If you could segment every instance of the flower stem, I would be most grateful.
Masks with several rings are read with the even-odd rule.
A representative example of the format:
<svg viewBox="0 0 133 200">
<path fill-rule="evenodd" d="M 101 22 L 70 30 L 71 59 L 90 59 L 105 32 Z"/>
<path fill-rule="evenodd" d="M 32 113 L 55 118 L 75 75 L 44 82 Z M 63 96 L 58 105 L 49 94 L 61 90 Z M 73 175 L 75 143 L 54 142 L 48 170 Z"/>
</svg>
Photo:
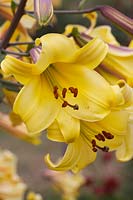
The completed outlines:
<svg viewBox="0 0 133 200">
<path fill-rule="evenodd" d="M 1 49 L 5 49 L 8 45 L 8 43 L 10 40 L 10 39 L 12 36 L 20 20 L 24 13 L 24 10 L 27 0 L 21 0 L 19 6 L 18 4 L 18 8 L 14 16 L 7 32 L 4 39 L 3 40 L 0 46 Z"/>
</svg>

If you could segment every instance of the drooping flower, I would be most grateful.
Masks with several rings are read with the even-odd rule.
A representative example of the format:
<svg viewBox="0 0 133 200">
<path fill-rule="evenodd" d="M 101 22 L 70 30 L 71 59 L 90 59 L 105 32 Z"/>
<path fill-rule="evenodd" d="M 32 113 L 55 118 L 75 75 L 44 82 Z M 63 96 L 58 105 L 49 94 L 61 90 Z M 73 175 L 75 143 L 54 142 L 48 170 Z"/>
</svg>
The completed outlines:
<svg viewBox="0 0 133 200">
<path fill-rule="evenodd" d="M 32 64 L 23 62 L 13 57 L 9 56 L 6 57 L 1 64 L 3 70 L 6 75 L 14 75 L 17 80 L 24 85 L 17 97 L 14 106 L 14 111 L 21 116 L 22 119 L 26 124 L 30 132 L 34 133 L 42 130 L 48 127 L 56 118 L 64 131 L 66 133 L 65 129 L 70 131 L 71 134 L 67 133 L 68 140 L 77 137 L 77 133 L 79 132 L 79 119 L 90 121 L 95 121 L 101 119 L 107 115 L 116 102 L 116 98 L 114 92 L 109 84 L 96 72 L 91 69 L 95 68 L 103 59 L 107 52 L 107 47 L 101 40 L 97 39 L 92 40 L 82 48 L 78 48 L 72 40 L 61 34 L 48 34 L 37 39 L 35 44 L 42 45 L 42 49 L 39 47 L 31 52 L 32 57 L 34 57 L 37 62 Z M 67 114 L 61 114 L 65 110 Z"/>
<path fill-rule="evenodd" d="M 72 170 L 73 172 L 77 172 L 83 168 L 90 164 L 96 159 L 97 151 L 100 150 L 106 152 L 114 150 L 121 146 L 126 136 L 127 132 L 127 127 L 129 116 L 128 112 L 122 111 L 116 111 L 112 112 L 106 117 L 103 120 L 95 122 L 91 122 L 81 121 L 80 124 L 81 129 L 79 137 L 73 142 L 68 144 L 66 151 L 62 159 L 60 160 L 55 164 L 50 160 L 50 155 L 45 156 L 45 161 L 48 166 L 50 169 L 59 171 Z M 60 142 L 65 142 L 65 140 L 62 134 L 58 124 L 56 120 L 48 129 L 48 131 L 47 135 L 50 140 Z"/>
<path fill-rule="evenodd" d="M 77 42 L 77 44 L 81 43 L 81 47 L 82 46 L 91 39 L 96 37 L 101 39 L 108 44 L 109 49 L 107 54 L 103 61 L 95 70 L 99 73 L 112 84 L 115 84 L 119 79 L 123 79 L 124 80 L 132 87 L 133 87 L 133 71 L 132 67 L 133 59 L 133 51 L 132 46 L 128 47 L 124 46 L 120 46 L 120 45 L 115 38 L 111 32 L 111 30 L 110 26 L 99 26 L 95 28 L 94 27 L 94 23 L 89 13 L 85 16 L 91 20 L 91 25 L 88 29 L 83 26 L 77 25 L 67 25 L 66 29 L 65 30 L 65 34 L 70 34 L 73 28 L 76 27 L 80 33 L 80 36 L 82 40 Z M 83 39 L 84 43 L 82 41 Z"/>
<path fill-rule="evenodd" d="M 119 105 L 108 115 L 104 119 L 94 122 L 80 121 L 80 134 L 78 138 L 73 142 L 68 144 L 66 151 L 63 157 L 57 164 L 53 164 L 50 159 L 49 153 L 45 158 L 46 163 L 51 169 L 56 170 L 71 170 L 76 172 L 85 167 L 94 161 L 96 157 L 96 153 L 99 149 L 105 152 L 116 150 L 116 155 L 118 160 L 125 161 L 131 159 L 133 155 L 132 140 L 132 133 L 131 129 L 132 123 L 132 117 L 133 113 L 132 109 L 133 101 L 133 91 L 131 87 L 123 81 L 119 81 L 117 85 L 112 86 L 113 89 L 118 99 Z M 59 124 L 56 119 L 54 122 L 48 129 L 47 135 L 50 140 L 60 142 L 66 142 L 66 141 Z M 119 101 L 123 96 L 123 101 Z"/>
</svg>

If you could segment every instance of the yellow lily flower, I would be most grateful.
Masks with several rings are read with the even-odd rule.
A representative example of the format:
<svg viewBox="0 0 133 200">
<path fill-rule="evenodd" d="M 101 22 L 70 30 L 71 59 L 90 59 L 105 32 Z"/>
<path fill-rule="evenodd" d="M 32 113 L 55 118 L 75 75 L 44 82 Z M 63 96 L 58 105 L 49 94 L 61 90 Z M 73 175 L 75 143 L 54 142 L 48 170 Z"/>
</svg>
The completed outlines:
<svg viewBox="0 0 133 200">
<path fill-rule="evenodd" d="M 72 170 L 73 172 L 77 172 L 91 163 L 96 159 L 96 155 L 98 150 L 101 150 L 105 152 L 111 151 L 117 149 L 123 142 L 127 133 L 127 127 L 129 116 L 128 112 L 124 111 L 113 111 L 107 116 L 103 119 L 99 121 L 95 122 L 91 122 L 81 121 L 80 124 L 81 129 L 79 137 L 72 143 L 69 143 L 67 147 L 66 151 L 62 159 L 56 164 L 52 163 L 50 159 L 50 155 L 48 153 L 45 157 L 45 161 L 49 168 L 53 170 L 61 171 L 68 170 Z M 48 129 L 47 135 L 49 139 L 54 141 L 61 142 L 65 142 L 65 139 L 60 129 L 57 121 L 55 121 Z"/>
<path fill-rule="evenodd" d="M 104 78 L 112 84 L 114 84 L 120 79 L 124 79 L 132 88 L 133 86 L 133 72 L 132 67 L 133 59 L 133 55 L 132 42 L 129 47 L 121 46 L 120 45 L 115 38 L 111 32 L 111 28 L 108 26 L 99 26 L 95 28 L 94 27 L 94 22 L 96 20 L 96 16 L 94 15 L 95 16 L 95 20 L 92 18 L 91 14 L 87 14 L 86 17 L 90 19 L 91 24 L 89 28 L 87 28 L 83 26 L 77 25 L 67 25 L 64 34 L 70 34 L 74 26 L 75 27 L 76 27 L 81 34 L 81 38 L 86 39 L 84 40 L 89 41 L 91 37 L 92 38 L 99 38 L 101 39 L 108 44 L 109 48 L 108 52 L 105 58 L 98 68 L 96 68 L 96 71 L 101 74 Z"/>
<path fill-rule="evenodd" d="M 113 91 L 116 95 L 117 103 L 117 107 L 108 115 L 103 119 L 95 122 L 80 121 L 80 134 L 74 142 L 68 144 L 66 151 L 63 158 L 56 164 L 53 164 L 50 159 L 50 155 L 49 154 L 45 157 L 45 161 L 49 168 L 55 170 L 70 170 L 76 172 L 83 168 L 94 161 L 96 157 L 96 151 L 101 150 L 106 152 L 110 151 L 117 150 L 116 155 L 119 160 L 125 161 L 131 159 L 133 155 L 132 140 L 132 135 L 131 128 L 129 131 L 129 126 L 132 126 L 133 112 L 132 106 L 133 104 L 133 89 L 127 84 L 122 80 L 116 85 L 112 86 Z M 60 142 L 66 142 L 66 139 L 57 119 L 56 119 L 53 124 L 49 127 L 47 132 L 47 136 L 50 140 Z M 65 117 L 65 112 L 64 115 Z"/>
<path fill-rule="evenodd" d="M 30 132 L 34 133 L 42 130 L 48 127 L 56 118 L 60 123 L 60 125 L 64 131 L 69 129 L 68 126 L 68 121 L 70 124 L 70 130 L 75 130 L 69 135 L 73 138 L 77 137 L 77 128 L 79 131 L 79 119 L 90 121 L 94 121 L 99 120 L 106 116 L 114 105 L 115 101 L 115 93 L 109 84 L 96 72 L 91 69 L 95 68 L 103 59 L 107 52 L 107 47 L 101 40 L 97 39 L 92 40 L 82 48 L 78 48 L 72 40 L 61 34 L 48 34 L 35 40 L 37 45 L 42 45 L 42 51 L 39 46 L 30 53 L 36 62 L 32 64 L 27 63 L 7 55 L 1 64 L 3 72 L 7 75 L 14 75 L 17 81 L 25 85 L 17 96 L 14 106 L 14 112 L 18 114 L 26 124 Z M 65 110 L 66 112 L 65 117 L 61 112 Z M 76 134 L 76 136 L 72 135 Z"/>
</svg>

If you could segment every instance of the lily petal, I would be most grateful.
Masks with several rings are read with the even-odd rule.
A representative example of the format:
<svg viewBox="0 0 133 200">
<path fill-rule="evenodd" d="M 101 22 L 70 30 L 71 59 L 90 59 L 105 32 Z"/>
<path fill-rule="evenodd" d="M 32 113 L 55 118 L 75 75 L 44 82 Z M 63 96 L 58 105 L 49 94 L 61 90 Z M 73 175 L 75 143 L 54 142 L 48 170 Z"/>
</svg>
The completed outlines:
<svg viewBox="0 0 133 200">
<path fill-rule="evenodd" d="M 66 143 L 68 143 L 72 142 L 79 137 L 80 131 L 80 121 L 78 119 L 74 118 L 71 116 L 66 112 L 61 110 L 62 111 L 58 114 L 57 119 L 59 126 L 60 129 L 64 138 Z"/>
<path fill-rule="evenodd" d="M 74 55 L 72 59 L 73 64 L 74 63 L 78 63 L 79 64 L 88 66 L 89 69 L 93 69 L 99 65 L 105 57 L 107 53 L 108 50 L 108 46 L 101 40 L 97 38 L 94 39 L 89 42 L 84 46 L 83 47 L 78 49 L 76 53 Z"/>
<path fill-rule="evenodd" d="M 102 63 L 105 69 L 111 73 L 116 74 L 117 77 L 126 80 L 129 85 L 132 86 L 133 86 L 133 72 L 132 68 L 133 58 L 133 50 L 125 47 L 118 47 L 112 46 L 109 48 L 109 52 L 108 55 L 107 55 Z"/>
<path fill-rule="evenodd" d="M 38 45 L 42 44 L 42 51 L 40 55 L 40 57 L 37 63 L 40 69 L 40 71 L 44 71 L 50 64 L 57 62 L 69 62 L 69 61 L 71 57 L 75 52 L 77 49 L 76 45 L 75 45 L 74 41 L 69 38 L 65 36 L 60 34 L 51 33 L 45 35 L 40 38 L 37 38 L 35 42 L 37 46 Z"/>
<path fill-rule="evenodd" d="M 101 76 L 98 73 L 83 66 L 79 66 L 78 64 L 74 65 L 75 64 L 69 64 L 57 63 L 57 68 L 55 64 L 54 66 L 55 67 L 50 69 L 50 73 L 55 77 L 58 82 L 62 87 L 62 88 L 66 88 L 73 87 L 78 89 L 78 93 L 76 97 L 73 97 L 73 94 L 69 91 L 66 96 L 65 100 L 71 104 L 72 105 L 78 104 L 79 108 L 78 110 L 75 110 L 69 106 L 68 106 L 64 108 L 63 109 L 70 113 L 72 116 L 77 118 L 89 121 L 95 121 L 101 119 L 110 113 L 111 107 L 115 101 L 115 96 L 113 90 L 107 81 Z"/>
<path fill-rule="evenodd" d="M 32 77 L 33 79 L 33 68 L 34 70 L 36 65 L 24 62 L 15 58 L 11 56 L 6 56 L 4 60 L 1 63 L 1 67 L 6 76 L 14 75 L 17 81 L 18 81 L 23 84 L 26 84 Z"/>
<path fill-rule="evenodd" d="M 62 159 L 60 160 L 59 161 L 57 164 L 52 163 L 52 161 L 50 160 L 50 156 L 48 153 L 45 157 L 45 161 L 49 168 L 57 171 L 63 171 L 71 169 L 75 166 L 79 158 L 80 153 L 81 155 L 80 150 L 80 144 L 77 142 L 72 143 L 68 144 L 67 149 Z"/>
<path fill-rule="evenodd" d="M 59 111 L 59 107 L 52 93 L 45 77 L 43 75 L 39 77 L 38 76 L 33 78 L 35 79 L 29 81 L 29 83 L 25 86 L 22 89 L 18 95 L 15 101 L 14 106 L 14 112 L 21 116 L 22 120 L 26 123 L 29 132 L 34 133 L 41 131 L 46 128 L 53 122 Z"/>
<path fill-rule="evenodd" d="M 47 138 L 50 140 L 58 142 L 65 142 L 65 140 L 60 130 L 59 125 L 56 119 L 48 128 L 47 131 Z"/>
<path fill-rule="evenodd" d="M 133 125 L 129 124 L 129 125 L 127 133 L 124 138 L 122 145 L 117 149 L 116 154 L 116 158 L 120 161 L 127 161 L 133 158 L 133 133 L 132 128 L 133 130 Z"/>
<path fill-rule="evenodd" d="M 102 25 L 104 26 L 99 26 L 93 29 L 91 33 L 90 34 L 91 36 L 95 38 L 96 37 L 101 39 L 105 42 L 109 44 L 117 45 L 118 46 L 119 44 L 111 32 L 111 28 L 110 26 Z"/>
<path fill-rule="evenodd" d="M 69 170 L 69 169 L 73 171 L 73 172 L 77 172 L 83 168 L 87 165 L 94 161 L 96 157 L 96 153 L 94 153 L 88 145 L 81 136 L 73 143 L 68 144 L 68 146 L 63 158 L 56 164 L 53 164 L 50 159 L 50 155 L 49 154 L 45 156 L 45 161 L 49 168 L 55 170 L 59 171 L 62 170 Z"/>
</svg>

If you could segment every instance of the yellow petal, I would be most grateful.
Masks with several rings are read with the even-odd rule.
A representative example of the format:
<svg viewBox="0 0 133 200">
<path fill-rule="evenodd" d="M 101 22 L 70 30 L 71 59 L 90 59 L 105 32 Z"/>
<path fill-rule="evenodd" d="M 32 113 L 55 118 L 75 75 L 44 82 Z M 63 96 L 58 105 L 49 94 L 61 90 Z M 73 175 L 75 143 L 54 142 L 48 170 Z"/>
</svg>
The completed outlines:
<svg viewBox="0 0 133 200">
<path fill-rule="evenodd" d="M 90 35 L 95 38 L 96 37 L 101 39 L 105 42 L 109 44 L 117 45 L 118 47 L 119 44 L 111 32 L 111 27 L 110 26 L 102 25 L 104 26 L 99 26 L 92 30 L 92 33 L 91 31 Z"/>
<path fill-rule="evenodd" d="M 56 119 L 48 128 L 47 131 L 47 138 L 50 140 L 58 142 L 65 142 L 64 138 L 60 130 L 59 125 Z"/>
<path fill-rule="evenodd" d="M 122 79 L 126 80 L 128 84 L 132 87 L 133 85 L 133 72 L 132 68 L 133 58 L 133 51 L 132 51 L 128 49 L 124 50 L 125 49 L 116 50 L 118 49 L 114 48 L 113 47 L 114 51 L 111 50 L 106 57 L 103 62 L 104 68 L 110 71 L 110 73 L 113 73 L 116 77 L 120 77 Z"/>
<path fill-rule="evenodd" d="M 18 114 L 26 124 L 29 131 L 29 132 L 34 133 L 38 132 L 46 128 L 53 122 L 59 111 L 59 108 L 55 98 L 54 97 L 48 84 L 44 76 L 43 75 L 39 77 L 36 77 L 32 80 L 25 86 L 22 89 L 18 95 L 15 101 L 14 106 L 14 112 Z"/>
<path fill-rule="evenodd" d="M 37 38 L 35 42 L 36 42 L 36 45 L 42 45 L 42 51 L 40 55 L 40 57 L 37 63 L 38 67 L 43 71 L 51 64 L 57 62 L 69 62 L 69 61 L 71 57 L 75 52 L 77 48 L 74 42 L 69 38 L 63 35 L 54 33 L 50 33 L 45 35 L 40 38 Z"/>
<path fill-rule="evenodd" d="M 93 152 L 91 147 L 89 141 L 86 141 L 85 136 L 84 138 L 82 134 L 78 141 L 80 145 L 80 155 L 78 161 L 77 161 L 75 166 L 72 169 L 73 172 L 76 173 L 80 171 L 80 170 L 84 168 L 88 165 L 92 163 L 96 159 L 96 155 L 98 155 L 94 152 Z"/>
<path fill-rule="evenodd" d="M 116 154 L 116 158 L 120 161 L 127 161 L 133 158 L 133 133 L 132 128 L 133 130 L 133 125 L 131 124 L 129 124 L 128 129 L 123 141 L 122 145 L 117 149 Z"/>
<path fill-rule="evenodd" d="M 80 65 L 80 64 L 82 65 L 86 65 L 89 69 L 93 69 L 97 67 L 102 61 L 105 57 L 107 53 L 108 49 L 108 46 L 101 40 L 97 38 L 94 39 L 89 42 L 84 46 L 83 47 L 78 49 L 76 53 L 74 55 L 72 59 L 72 63 L 74 63 Z"/>
<path fill-rule="evenodd" d="M 97 144 L 101 146 L 101 145 L 108 146 L 110 150 L 114 150 L 120 146 L 122 144 L 123 140 L 123 139 L 127 133 L 127 128 L 128 124 L 129 114 L 125 111 L 115 111 L 113 112 L 112 112 L 106 117 L 102 120 L 96 123 L 103 129 L 101 130 L 103 130 L 107 132 L 112 134 L 115 137 L 112 139 L 108 140 L 108 139 L 103 142 L 98 141 Z"/>
<path fill-rule="evenodd" d="M 114 101 L 115 101 L 115 96 L 113 91 L 111 87 L 106 80 L 96 72 L 87 68 L 83 66 L 79 66 L 78 64 L 70 64 L 56 63 L 58 64 L 54 65 L 55 69 L 51 67 L 51 71 L 58 82 L 62 87 L 62 88 L 66 88 L 73 87 L 78 89 L 78 93 L 76 97 L 74 97 L 72 93 L 68 90 L 65 100 L 70 104 L 73 105 L 77 104 L 80 108 L 77 110 L 75 110 L 69 106 L 62 108 L 71 114 L 70 115 L 79 119 L 81 119 L 89 121 L 95 121 L 101 119 L 107 115 L 110 111 Z"/>
<path fill-rule="evenodd" d="M 23 84 L 25 84 L 32 78 L 33 72 L 33 71 L 36 67 L 36 65 L 34 64 L 27 63 L 17 59 L 11 56 L 6 56 L 4 60 L 2 61 L 1 66 L 1 67 L 3 71 L 6 75 L 14 75 L 17 81 L 18 81 Z"/>
<path fill-rule="evenodd" d="M 78 119 L 74 118 L 66 112 L 61 110 L 62 111 L 58 114 L 57 119 L 59 126 L 61 132 L 64 138 L 66 143 L 68 143 L 72 142 L 79 137 L 80 131 L 80 121 Z"/>
<path fill-rule="evenodd" d="M 83 168 L 87 165 L 94 161 L 96 157 L 96 153 L 93 152 L 90 147 L 82 137 L 79 137 L 75 142 L 68 144 L 68 146 L 66 151 L 63 157 L 57 164 L 53 164 L 50 159 L 50 155 L 49 154 L 45 156 L 45 161 L 49 168 L 55 170 L 59 171 L 66 170 L 70 170 L 70 169 L 75 172 L 77 172 Z"/>
<path fill-rule="evenodd" d="M 76 165 L 78 158 L 79 160 L 79 155 L 81 154 L 80 149 L 80 144 L 77 142 L 72 143 L 68 144 L 67 150 L 66 151 L 62 159 L 58 161 L 58 163 L 56 164 L 52 163 L 51 159 L 50 161 L 50 156 L 48 153 L 45 157 L 45 161 L 49 168 L 57 171 L 63 171 L 71 169 Z"/>
<path fill-rule="evenodd" d="M 86 30 L 86 27 L 81 25 L 73 24 L 67 24 L 69 25 L 65 26 L 65 32 L 62 34 L 68 35 L 72 32 L 73 28 L 77 28 L 80 33 L 83 32 L 87 31 Z"/>
</svg>

